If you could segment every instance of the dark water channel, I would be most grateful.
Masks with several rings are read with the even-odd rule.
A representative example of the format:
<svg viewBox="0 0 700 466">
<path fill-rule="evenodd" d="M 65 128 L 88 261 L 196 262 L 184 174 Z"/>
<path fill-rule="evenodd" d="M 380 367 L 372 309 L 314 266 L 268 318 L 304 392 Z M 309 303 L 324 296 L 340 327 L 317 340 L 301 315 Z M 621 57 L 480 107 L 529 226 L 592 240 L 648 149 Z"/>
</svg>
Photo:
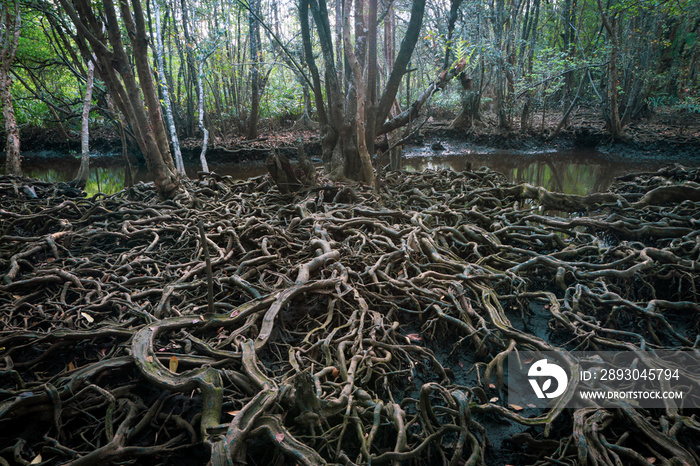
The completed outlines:
<svg viewBox="0 0 700 466">
<path fill-rule="evenodd" d="M 450 169 L 461 171 L 470 166 L 474 169 L 484 166 L 504 174 L 511 181 L 532 183 L 552 191 L 583 195 L 606 190 L 617 176 L 635 172 L 653 171 L 676 161 L 667 159 L 620 157 L 591 150 L 541 151 L 505 151 L 472 146 L 461 142 L 457 143 L 441 140 L 427 140 L 423 146 L 408 146 L 404 152 L 404 169 L 411 171 L 421 171 L 425 169 Z M 32 154 L 27 152 L 24 163 L 25 175 L 48 181 L 70 181 L 77 171 L 78 160 L 61 154 L 53 153 Z M 124 188 L 125 169 L 119 165 L 120 156 L 101 156 L 94 159 L 87 187 L 88 196 L 99 192 L 111 194 Z M 221 175 L 229 175 L 237 179 L 243 179 L 267 173 L 264 162 L 243 163 L 211 164 L 210 169 Z M 136 181 L 148 181 L 146 166 L 140 166 L 136 175 Z M 189 165 L 187 171 L 189 176 L 195 178 L 199 165 Z M 433 148 L 438 141 L 442 147 L 438 151 Z M 700 165 L 700 160 L 696 160 L 692 165 Z"/>
</svg>

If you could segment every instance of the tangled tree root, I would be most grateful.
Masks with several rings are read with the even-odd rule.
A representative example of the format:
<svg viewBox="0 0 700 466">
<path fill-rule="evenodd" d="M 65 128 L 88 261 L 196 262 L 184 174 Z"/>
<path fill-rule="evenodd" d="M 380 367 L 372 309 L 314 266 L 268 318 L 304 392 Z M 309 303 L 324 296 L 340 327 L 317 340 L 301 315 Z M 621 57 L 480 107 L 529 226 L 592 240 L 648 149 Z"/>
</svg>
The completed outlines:
<svg viewBox="0 0 700 466">
<path fill-rule="evenodd" d="M 669 348 L 698 351 L 698 279 L 700 243 L 699 172 L 676 167 L 658 173 L 620 179 L 609 192 L 583 197 L 553 193 L 530 185 L 514 185 L 492 171 L 388 173 L 379 195 L 367 188 L 326 183 L 294 195 L 281 195 L 265 176 L 238 182 L 225 177 L 205 176 L 187 186 L 187 192 L 172 201 L 161 201 L 143 184 L 114 195 L 84 199 L 61 187 L 22 178 L 0 177 L 0 358 L 0 464 L 67 463 L 83 465 L 135 462 L 154 464 L 349 464 L 495 464 L 519 454 L 521 464 L 699 464 L 700 421 L 692 408 L 563 410 L 563 402 L 548 410 L 519 409 L 504 403 L 504 356 L 522 350 Z M 537 328 L 536 313 L 549 313 L 549 328 Z M 515 435 L 503 445 L 497 440 L 504 425 Z"/>
</svg>

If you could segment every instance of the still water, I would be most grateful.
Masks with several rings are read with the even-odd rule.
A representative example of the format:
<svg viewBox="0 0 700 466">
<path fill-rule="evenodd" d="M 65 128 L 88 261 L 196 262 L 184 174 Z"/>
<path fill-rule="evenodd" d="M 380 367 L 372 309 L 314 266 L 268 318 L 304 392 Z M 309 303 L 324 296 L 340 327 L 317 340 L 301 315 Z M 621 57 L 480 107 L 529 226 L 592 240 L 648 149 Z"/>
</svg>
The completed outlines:
<svg viewBox="0 0 700 466">
<path fill-rule="evenodd" d="M 551 191 L 582 195 L 606 190 L 617 176 L 635 172 L 654 171 L 671 162 L 657 159 L 640 159 L 620 158 L 594 151 L 568 151 L 530 152 L 500 151 L 483 148 L 473 149 L 466 145 L 454 146 L 444 143 L 446 149 L 438 152 L 431 149 L 431 145 L 409 147 L 405 150 L 404 169 L 411 171 L 421 171 L 425 169 L 450 169 L 461 171 L 470 166 L 474 169 L 484 166 L 504 174 L 512 181 L 542 186 Z M 42 160 L 35 163 L 33 158 L 29 157 L 24 165 L 25 176 L 33 177 L 48 181 L 71 181 L 78 169 L 78 160 Z M 89 196 L 99 192 L 110 195 L 124 188 L 125 171 L 123 167 L 106 165 L 98 159 L 91 170 L 86 190 Z M 229 175 L 237 179 L 244 179 L 266 173 L 265 164 L 259 163 L 211 165 L 209 169 L 221 175 Z M 136 181 L 149 181 L 145 166 L 140 166 L 136 175 Z M 192 165 L 187 168 L 188 176 L 197 177 L 198 166 Z"/>
</svg>

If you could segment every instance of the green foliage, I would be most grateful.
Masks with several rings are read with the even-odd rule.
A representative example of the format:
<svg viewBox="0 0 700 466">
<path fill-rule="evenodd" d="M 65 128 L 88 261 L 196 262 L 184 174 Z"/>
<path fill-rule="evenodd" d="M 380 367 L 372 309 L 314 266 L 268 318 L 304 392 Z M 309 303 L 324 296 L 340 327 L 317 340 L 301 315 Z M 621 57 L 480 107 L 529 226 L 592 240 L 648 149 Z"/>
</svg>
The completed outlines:
<svg viewBox="0 0 700 466">
<path fill-rule="evenodd" d="M 657 109 L 662 107 L 666 107 L 673 112 L 683 112 L 700 114 L 700 98 L 693 96 L 686 96 L 680 100 L 680 98 L 667 95 L 663 95 L 659 96 L 649 96 L 646 101 L 651 109 Z"/>
<path fill-rule="evenodd" d="M 565 85 L 564 71 L 591 65 L 590 71 L 599 94 L 605 96 L 606 64 L 611 52 L 610 39 L 603 28 L 596 0 L 577 0 L 574 51 L 564 50 L 563 35 L 564 2 L 539 2 L 540 7 L 535 41 L 524 35 L 526 21 L 533 21 L 535 2 L 530 0 L 518 9 L 505 2 L 505 22 L 496 17 L 495 5 L 481 0 L 464 0 L 451 44 L 453 61 L 466 60 L 468 73 L 478 73 L 481 63 L 485 64 L 483 104 L 493 100 L 498 73 L 508 74 L 510 95 L 504 98 L 511 113 L 523 101 L 517 96 L 527 89 L 533 89 L 534 100 L 558 102 Z M 651 108 L 665 106 L 677 111 L 700 113 L 700 50 L 696 25 L 700 19 L 698 1 L 644 0 L 614 0 L 604 3 L 606 15 L 616 18 L 620 35 L 619 65 L 621 95 L 626 99 L 633 95 L 632 83 L 644 81 L 644 89 L 640 93 Z M 191 39 L 188 44 L 184 37 L 181 4 L 162 1 L 166 72 L 173 82 L 170 91 L 178 124 L 183 125 L 186 120 L 188 95 L 196 91 L 196 84 L 187 78 L 186 52 L 188 48 L 201 56 L 211 52 L 204 69 L 206 102 L 211 123 L 232 132 L 231 121 L 243 119 L 250 106 L 250 61 L 247 38 L 248 14 L 241 3 L 216 0 L 185 0 L 188 6 Z M 15 71 L 20 79 L 15 78 L 12 90 L 19 125 L 48 126 L 54 121 L 47 102 L 67 113 L 80 114 L 84 84 L 66 64 L 73 59 L 59 55 L 66 52 L 52 31 L 46 15 L 25 4 L 22 14 L 22 30 Z M 442 68 L 446 45 L 447 11 L 444 2 L 429 2 L 419 41 L 411 61 L 410 94 L 407 99 L 404 76 L 398 98 L 404 108 L 433 81 Z M 267 119 L 284 119 L 300 115 L 303 111 L 302 89 L 296 77 L 280 57 L 269 36 L 264 31 L 261 36 L 263 58 L 262 75 L 271 70 L 261 99 L 260 116 Z M 272 2 L 262 2 L 262 15 L 271 28 L 278 22 L 281 38 L 289 49 L 297 54 L 300 50 L 299 28 L 294 3 L 277 3 L 278 17 L 272 15 Z M 444 92 L 437 93 L 429 104 L 435 111 L 456 112 L 462 104 L 458 86 L 452 83 Z M 394 52 L 397 53 L 405 31 L 405 21 L 410 2 L 394 3 L 397 14 Z M 385 83 L 389 66 L 383 57 L 384 24 L 379 25 L 380 84 Z M 588 82 L 583 88 L 582 100 L 600 100 Z M 319 68 L 323 70 L 323 59 L 315 33 L 312 40 Z M 91 125 L 110 124 L 95 112 L 91 117 Z M 534 53 L 531 74 L 526 66 L 531 46 Z M 75 118 L 69 122 L 70 129 L 79 130 L 79 120 Z M 573 85 L 577 86 L 583 72 L 576 72 Z M 70 19 L 57 9 L 64 23 L 70 25 Z M 54 4 L 42 2 L 42 8 L 58 8 Z M 91 0 L 99 11 L 100 0 Z M 70 47 L 78 54 L 76 44 L 69 43 Z M 331 27 L 335 19 L 331 13 Z"/>
</svg>

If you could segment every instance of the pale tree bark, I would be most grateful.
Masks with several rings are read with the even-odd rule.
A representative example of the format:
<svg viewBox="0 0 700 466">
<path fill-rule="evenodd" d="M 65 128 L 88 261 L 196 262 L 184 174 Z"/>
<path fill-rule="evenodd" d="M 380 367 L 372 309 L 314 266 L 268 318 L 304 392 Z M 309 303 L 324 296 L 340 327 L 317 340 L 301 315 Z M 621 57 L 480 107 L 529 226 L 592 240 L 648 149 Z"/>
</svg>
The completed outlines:
<svg viewBox="0 0 700 466">
<path fill-rule="evenodd" d="M 198 70 L 198 123 L 203 135 L 202 149 L 200 155 L 200 160 L 203 172 L 209 172 L 208 165 L 206 159 L 206 154 L 208 143 L 209 133 L 204 124 L 204 88 L 203 84 L 204 64 L 205 59 L 203 58 L 199 61 Z"/>
<path fill-rule="evenodd" d="M 0 56 L 0 100 L 2 104 L 6 139 L 6 150 L 5 173 L 9 175 L 22 176 L 20 153 L 20 136 L 15 116 L 11 93 L 12 80 L 10 74 L 10 69 L 15 57 L 18 45 L 21 25 L 20 5 L 18 0 L 3 0 L 0 10 L 2 16 L 0 26 L 0 39 L 1 43 Z"/>
<path fill-rule="evenodd" d="M 77 28 L 76 37 L 81 48 L 86 52 L 91 49 L 97 59 L 96 66 L 116 105 L 125 117 L 145 158 L 150 175 L 153 179 L 160 195 L 165 198 L 173 197 L 179 192 L 180 182 L 171 155 L 148 60 L 146 31 L 140 0 L 131 0 L 133 15 L 126 0 L 121 0 L 120 11 L 133 53 L 134 62 L 138 75 L 138 82 L 132 71 L 131 64 L 125 48 L 115 7 L 112 0 L 103 0 L 103 11 L 94 10 L 92 4 L 81 1 L 74 4 L 68 0 L 60 0 L 62 6 Z M 106 25 L 106 38 L 103 30 L 102 24 Z"/>
<path fill-rule="evenodd" d="M 73 181 L 78 186 L 84 189 L 87 183 L 89 175 L 89 118 L 92 102 L 92 94 L 94 86 L 94 78 L 95 66 L 94 57 L 88 61 L 87 66 L 86 87 L 85 96 L 83 102 L 83 109 L 81 119 L 81 158 L 79 170 Z"/>
<path fill-rule="evenodd" d="M 186 71 L 185 92 L 186 90 L 186 134 L 192 137 L 195 127 L 195 121 L 194 117 L 195 111 L 193 94 L 196 78 L 196 71 L 194 51 L 194 41 L 191 35 L 190 30 L 189 9 L 187 4 L 187 0 L 181 0 L 182 22 L 183 32 L 185 39 L 184 50 L 185 48 L 187 66 Z"/>
<path fill-rule="evenodd" d="M 160 7 L 158 0 L 153 0 L 156 26 L 156 55 L 157 59 L 158 73 L 163 95 L 163 104 L 165 111 L 172 143 L 176 168 L 181 177 L 186 177 L 183 158 L 181 153 L 177 131 L 174 121 L 170 99 L 169 87 L 166 78 L 163 55 L 164 45 L 163 47 Z"/>
</svg>

